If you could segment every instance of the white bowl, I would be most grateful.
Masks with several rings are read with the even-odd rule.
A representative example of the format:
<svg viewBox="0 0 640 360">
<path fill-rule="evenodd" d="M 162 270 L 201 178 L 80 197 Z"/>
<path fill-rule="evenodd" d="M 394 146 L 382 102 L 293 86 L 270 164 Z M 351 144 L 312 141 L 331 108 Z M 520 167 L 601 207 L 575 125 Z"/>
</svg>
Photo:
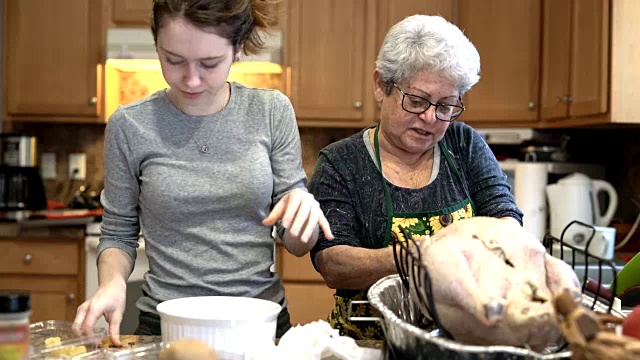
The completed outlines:
<svg viewBox="0 0 640 360">
<path fill-rule="evenodd" d="M 202 297 L 190 297 L 171 300 L 156 305 L 161 319 L 162 341 L 167 342 L 186 338 L 203 341 L 216 351 L 219 359 L 243 359 L 246 349 L 256 343 L 274 342 L 278 316 L 282 306 L 272 301 L 243 297 L 209 296 Z"/>
</svg>

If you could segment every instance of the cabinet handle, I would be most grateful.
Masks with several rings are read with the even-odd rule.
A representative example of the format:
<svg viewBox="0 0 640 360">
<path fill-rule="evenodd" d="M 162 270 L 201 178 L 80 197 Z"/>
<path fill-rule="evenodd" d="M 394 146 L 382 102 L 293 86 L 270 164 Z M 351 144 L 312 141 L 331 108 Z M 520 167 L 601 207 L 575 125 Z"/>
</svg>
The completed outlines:
<svg viewBox="0 0 640 360">
<path fill-rule="evenodd" d="M 357 109 L 362 109 L 362 102 L 360 101 L 355 101 L 354 103 L 354 107 Z"/>
<path fill-rule="evenodd" d="M 75 294 L 73 293 L 68 293 L 67 296 L 67 300 L 70 302 L 75 300 L 76 298 Z"/>
<path fill-rule="evenodd" d="M 97 104 L 97 97 L 95 96 L 91 97 L 88 100 L 89 105 L 93 105 Z"/>
<path fill-rule="evenodd" d="M 561 97 L 557 97 L 557 102 L 560 103 L 568 104 L 572 102 L 572 98 L 569 96 L 565 96 Z"/>
<path fill-rule="evenodd" d="M 32 262 L 33 258 L 31 254 L 26 254 L 23 259 L 23 262 L 26 264 L 28 264 Z"/>
<path fill-rule="evenodd" d="M 531 101 L 528 104 L 528 109 L 530 110 L 534 110 L 536 106 L 535 102 Z"/>
</svg>

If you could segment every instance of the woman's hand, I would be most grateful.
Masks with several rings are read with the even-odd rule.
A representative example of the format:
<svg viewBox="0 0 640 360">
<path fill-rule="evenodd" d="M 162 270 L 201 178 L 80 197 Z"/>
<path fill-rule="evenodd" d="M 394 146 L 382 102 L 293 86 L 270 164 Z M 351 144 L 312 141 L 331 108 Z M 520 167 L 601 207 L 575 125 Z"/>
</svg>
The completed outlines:
<svg viewBox="0 0 640 360">
<path fill-rule="evenodd" d="M 322 229 L 326 238 L 330 240 L 333 239 L 329 224 L 313 195 L 301 189 L 294 189 L 285 195 L 276 205 L 270 213 L 263 221 L 264 225 L 271 226 L 275 224 L 278 220 L 282 220 L 282 226 L 286 229 L 284 241 L 286 245 L 293 245 L 286 248 L 295 255 L 301 256 L 310 250 L 316 242 L 318 233 L 318 227 Z M 300 251 L 291 251 L 294 247 Z M 292 241 L 297 244 L 291 244 Z"/>
<path fill-rule="evenodd" d="M 515 218 L 509 217 L 503 217 L 498 219 L 512 223 L 518 226 L 518 227 L 522 227 L 522 226 Z"/>
<path fill-rule="evenodd" d="M 96 323 L 99 317 L 103 315 L 109 324 L 109 331 L 112 343 L 116 346 L 120 346 L 119 336 L 120 330 L 120 326 L 125 308 L 126 294 L 126 282 L 119 280 L 115 280 L 100 286 L 93 296 L 78 307 L 75 319 L 72 327 L 79 329 L 88 334 L 91 334 Z"/>
</svg>

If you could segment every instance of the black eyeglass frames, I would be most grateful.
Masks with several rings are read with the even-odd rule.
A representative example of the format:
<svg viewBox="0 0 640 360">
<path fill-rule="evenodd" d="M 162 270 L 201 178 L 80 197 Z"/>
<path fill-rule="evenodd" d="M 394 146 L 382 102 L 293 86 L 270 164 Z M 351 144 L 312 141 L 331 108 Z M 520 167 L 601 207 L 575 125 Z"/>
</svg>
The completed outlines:
<svg viewBox="0 0 640 360">
<path fill-rule="evenodd" d="M 435 107 L 436 118 L 441 121 L 451 122 L 457 119 L 465 109 L 464 105 L 459 97 L 459 101 L 460 105 L 440 104 L 436 104 L 431 102 L 427 99 L 417 95 L 406 93 L 399 88 L 397 84 L 393 83 L 394 87 L 402 94 L 402 108 L 409 113 L 417 114 L 421 114 L 428 110 L 431 106 Z"/>
</svg>

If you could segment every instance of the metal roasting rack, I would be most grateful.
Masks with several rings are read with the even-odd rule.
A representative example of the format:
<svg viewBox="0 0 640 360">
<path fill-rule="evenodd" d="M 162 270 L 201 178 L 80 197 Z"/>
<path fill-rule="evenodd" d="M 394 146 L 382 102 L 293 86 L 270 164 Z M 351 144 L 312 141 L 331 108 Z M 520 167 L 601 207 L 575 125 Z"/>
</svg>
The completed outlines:
<svg viewBox="0 0 640 360">
<path fill-rule="evenodd" d="M 607 313 L 611 313 L 613 306 L 613 299 L 607 299 L 603 296 L 605 289 L 602 285 L 603 277 L 603 271 L 608 271 L 613 275 L 612 282 L 608 289 L 615 297 L 617 286 L 617 270 L 612 260 L 606 259 L 593 255 L 588 251 L 596 233 L 596 229 L 592 225 L 584 223 L 580 221 L 574 220 L 565 227 L 561 234 L 560 239 L 554 237 L 549 234 L 544 236 L 543 243 L 550 255 L 554 256 L 554 244 L 558 244 L 559 254 L 559 258 L 564 261 L 565 247 L 571 251 L 571 258 L 569 263 L 574 271 L 576 268 L 576 258 L 581 257 L 584 259 L 585 270 L 581 280 L 583 294 L 591 291 L 593 298 L 592 304 L 590 306 L 591 310 L 594 310 L 598 301 L 607 304 Z M 565 238 L 568 229 L 575 225 L 580 225 L 591 231 L 584 248 L 566 243 Z M 589 267 L 593 265 L 597 265 L 597 279 L 589 279 Z M 586 288 L 591 280 L 598 282 L 594 285 L 595 290 Z"/>
<path fill-rule="evenodd" d="M 608 299 L 603 295 L 606 290 L 616 295 L 616 283 L 617 271 L 612 261 L 591 254 L 588 250 L 596 232 L 593 226 L 577 221 L 573 221 L 563 230 L 560 240 L 548 234 L 543 238 L 543 244 L 550 255 L 554 256 L 554 250 L 559 249 L 560 253 L 559 258 L 564 260 L 565 248 L 571 251 L 571 261 L 567 262 L 575 271 L 576 267 L 576 259 L 579 257 L 584 259 L 585 271 L 581 281 L 583 298 L 582 302 L 583 306 L 602 313 L 611 313 L 613 305 L 613 299 Z M 432 295 L 432 288 L 433 280 L 430 275 L 428 269 L 423 263 L 419 244 L 406 229 L 400 226 L 400 230 L 406 240 L 400 240 L 392 231 L 392 240 L 395 264 L 402 284 L 406 291 L 413 294 L 412 299 L 418 302 L 417 306 L 428 314 L 430 319 L 423 318 L 419 325 L 433 334 L 434 328 L 438 332 L 438 336 L 455 341 L 450 333 L 445 329 L 440 320 L 434 299 Z M 563 241 L 568 228 L 576 225 L 581 225 L 591 230 L 584 248 L 575 246 Z M 590 281 L 597 281 L 597 285 L 602 283 L 604 271 L 611 271 L 614 280 L 608 290 L 601 286 L 587 286 Z M 589 266 L 597 266 L 597 279 L 589 279 Z M 555 347 L 552 352 L 559 353 L 566 350 L 566 342 Z"/>
</svg>

